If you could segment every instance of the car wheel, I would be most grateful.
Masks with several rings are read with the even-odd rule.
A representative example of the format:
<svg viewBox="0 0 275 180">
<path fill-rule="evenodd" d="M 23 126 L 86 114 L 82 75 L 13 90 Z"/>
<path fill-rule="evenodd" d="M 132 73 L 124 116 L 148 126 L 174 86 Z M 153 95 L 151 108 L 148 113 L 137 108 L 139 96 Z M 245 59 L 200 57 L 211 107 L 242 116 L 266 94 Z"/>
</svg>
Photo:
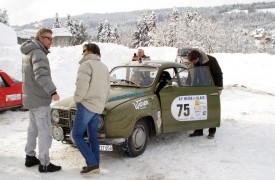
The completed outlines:
<svg viewBox="0 0 275 180">
<path fill-rule="evenodd" d="M 134 129 L 130 137 L 125 141 L 123 145 L 123 149 L 125 152 L 129 157 L 136 157 L 140 155 L 145 151 L 149 137 L 149 132 L 147 123 L 144 121 L 138 121 L 135 125 Z"/>
</svg>

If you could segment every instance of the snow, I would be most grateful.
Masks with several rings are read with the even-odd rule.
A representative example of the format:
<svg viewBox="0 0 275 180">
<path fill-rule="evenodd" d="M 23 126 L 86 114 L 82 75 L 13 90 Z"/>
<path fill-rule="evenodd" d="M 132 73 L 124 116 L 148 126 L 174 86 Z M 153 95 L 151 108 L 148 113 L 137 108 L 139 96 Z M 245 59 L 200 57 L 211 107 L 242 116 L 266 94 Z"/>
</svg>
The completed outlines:
<svg viewBox="0 0 275 180">
<path fill-rule="evenodd" d="M 32 29 L 23 29 L 25 30 L 17 31 L 16 30 L 16 35 L 21 38 L 26 39 L 30 39 L 34 37 L 35 37 L 35 35 L 37 31 L 38 30 Z"/>
<path fill-rule="evenodd" d="M 68 32 L 70 31 L 66 28 L 54 28 L 52 29 L 53 33 L 53 37 L 62 36 L 72 36 L 71 32 Z"/>
<path fill-rule="evenodd" d="M 255 10 L 258 12 L 262 12 L 267 13 L 265 12 L 275 13 L 275 8 L 268 8 L 266 9 L 259 9 Z"/>
<path fill-rule="evenodd" d="M 15 31 L 10 27 L 0 22 L 0 45 L 8 46 L 12 45 L 16 45 L 17 43 L 17 37 Z"/>
<path fill-rule="evenodd" d="M 142 180 L 149 179 L 172 180 L 176 179 L 197 180 L 229 180 L 233 179 L 244 180 L 256 180 L 260 179 L 271 180 L 275 178 L 275 158 L 274 153 L 275 143 L 275 114 L 274 110 L 275 104 L 275 86 L 274 81 L 275 55 L 265 54 L 237 54 L 216 53 L 211 54 L 217 58 L 224 74 L 224 88 L 221 98 L 222 113 L 221 126 L 217 130 L 215 138 L 211 140 L 206 138 L 207 129 L 204 130 L 204 136 L 192 138 L 187 137 L 190 132 L 169 133 L 150 138 L 147 148 L 141 156 L 134 158 L 125 157 L 122 151 L 115 147 L 115 152 L 101 152 L 101 172 L 84 177 L 79 173 L 81 168 L 85 165 L 84 159 L 76 148 L 53 140 L 50 154 L 52 163 L 62 165 L 61 172 L 43 174 L 39 173 L 36 167 L 28 168 L 24 166 L 25 155 L 24 148 L 26 142 L 27 130 L 29 120 L 28 112 L 12 111 L 7 111 L 0 114 L 0 179 L 80 179 L 84 178 L 105 179 L 137 179 Z M 75 87 L 76 72 L 79 66 L 78 61 L 82 58 L 82 45 L 71 47 L 51 47 L 49 56 L 53 80 L 62 99 L 71 95 Z M 8 46 L 0 45 L 0 69 L 21 80 L 21 61 L 22 57 L 19 50 L 20 45 Z M 121 63 L 129 61 L 131 57 L 137 50 L 114 44 L 107 44 L 97 43 L 100 47 L 103 61 L 109 69 Z M 177 49 L 166 47 L 157 48 L 147 47 L 144 52 L 153 59 L 175 61 Z"/>
<path fill-rule="evenodd" d="M 247 14 L 248 12 L 248 10 L 244 10 L 234 9 L 228 12 L 225 13 L 229 14 L 236 13 L 242 13 L 240 12 Z"/>
</svg>

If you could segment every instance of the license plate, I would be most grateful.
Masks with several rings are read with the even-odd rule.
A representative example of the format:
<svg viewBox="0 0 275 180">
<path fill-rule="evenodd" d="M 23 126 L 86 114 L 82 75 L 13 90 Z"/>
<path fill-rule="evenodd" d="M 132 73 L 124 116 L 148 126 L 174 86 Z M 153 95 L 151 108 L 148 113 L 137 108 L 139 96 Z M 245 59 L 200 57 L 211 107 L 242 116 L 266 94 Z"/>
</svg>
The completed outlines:
<svg viewBox="0 0 275 180">
<path fill-rule="evenodd" d="M 113 146 L 111 145 L 100 145 L 100 149 L 99 147 L 100 151 L 113 151 Z"/>
</svg>

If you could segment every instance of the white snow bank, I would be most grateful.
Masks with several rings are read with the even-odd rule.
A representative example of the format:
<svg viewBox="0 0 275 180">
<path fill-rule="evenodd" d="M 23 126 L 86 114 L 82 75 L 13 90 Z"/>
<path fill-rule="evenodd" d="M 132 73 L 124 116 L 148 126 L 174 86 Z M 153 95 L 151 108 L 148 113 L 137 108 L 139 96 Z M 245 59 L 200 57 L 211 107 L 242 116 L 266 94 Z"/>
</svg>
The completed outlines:
<svg viewBox="0 0 275 180">
<path fill-rule="evenodd" d="M 9 27 L 6 25 L 2 23 L 0 23 L 0 46 L 8 46 L 17 45 L 17 37 L 15 31 L 10 27 Z"/>
</svg>

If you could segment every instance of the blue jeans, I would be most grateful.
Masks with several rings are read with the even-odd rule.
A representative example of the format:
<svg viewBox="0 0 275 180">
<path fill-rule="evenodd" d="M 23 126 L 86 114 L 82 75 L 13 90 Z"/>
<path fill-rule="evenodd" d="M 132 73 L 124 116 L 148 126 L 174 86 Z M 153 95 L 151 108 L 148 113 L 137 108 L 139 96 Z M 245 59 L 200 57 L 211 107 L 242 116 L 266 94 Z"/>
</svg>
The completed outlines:
<svg viewBox="0 0 275 180">
<path fill-rule="evenodd" d="M 99 120 L 99 115 L 90 111 L 80 103 L 77 103 L 77 109 L 75 118 L 73 124 L 72 135 L 76 145 L 84 158 L 85 158 L 87 166 L 89 167 L 97 165 L 99 165 L 100 156 L 99 151 L 99 143 L 97 135 L 97 131 Z M 89 145 L 87 143 L 84 138 L 84 134 L 87 129 Z"/>
</svg>

